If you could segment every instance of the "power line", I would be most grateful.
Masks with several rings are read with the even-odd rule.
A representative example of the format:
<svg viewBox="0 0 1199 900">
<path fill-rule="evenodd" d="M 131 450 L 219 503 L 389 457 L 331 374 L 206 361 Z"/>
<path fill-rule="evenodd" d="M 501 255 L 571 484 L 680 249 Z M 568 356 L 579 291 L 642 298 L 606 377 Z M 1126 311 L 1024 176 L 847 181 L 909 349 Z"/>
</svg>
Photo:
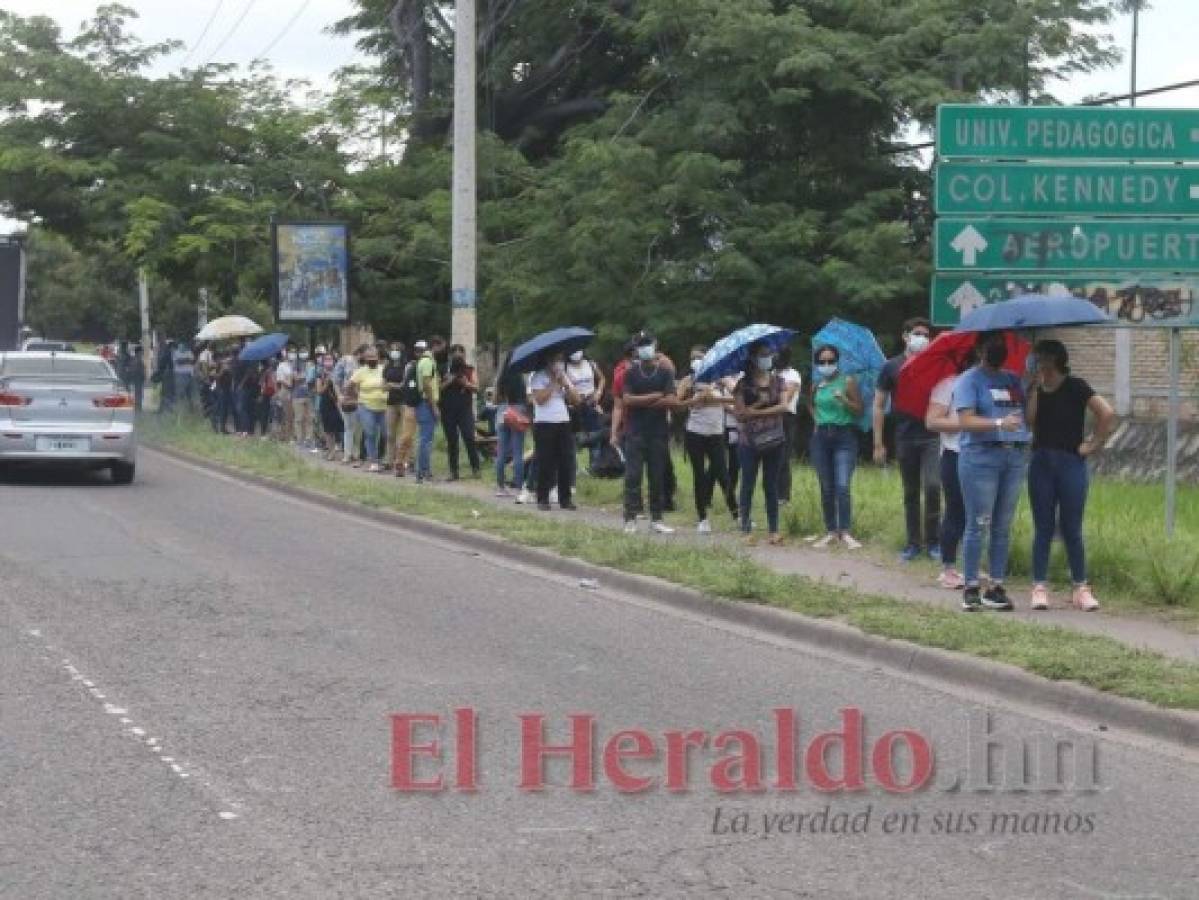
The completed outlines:
<svg viewBox="0 0 1199 900">
<path fill-rule="evenodd" d="M 209 64 L 224 47 L 238 30 L 248 16 L 250 12 L 256 4 L 257 0 L 248 0 L 240 15 L 229 30 L 208 57 L 205 64 Z"/>
<path fill-rule="evenodd" d="M 203 28 L 198 38 L 193 42 L 180 67 L 185 67 L 209 33 L 226 0 L 218 0 L 213 10 Z"/>
<path fill-rule="evenodd" d="M 1197 79 L 1119 95 L 1105 96 L 1090 100 L 1083 101 L 1077 106 L 1095 107 L 1142 97 L 1150 96 L 1199 86 L 1199 79 Z M 928 149 L 935 147 L 935 140 L 920 143 L 904 145 L 890 148 L 884 153 L 889 154 L 896 154 Z"/>
<path fill-rule="evenodd" d="M 281 31 L 255 58 L 260 59 L 267 57 L 272 50 L 277 46 L 296 24 L 310 5 L 312 0 L 305 0 L 302 4 L 287 22 Z"/>
</svg>

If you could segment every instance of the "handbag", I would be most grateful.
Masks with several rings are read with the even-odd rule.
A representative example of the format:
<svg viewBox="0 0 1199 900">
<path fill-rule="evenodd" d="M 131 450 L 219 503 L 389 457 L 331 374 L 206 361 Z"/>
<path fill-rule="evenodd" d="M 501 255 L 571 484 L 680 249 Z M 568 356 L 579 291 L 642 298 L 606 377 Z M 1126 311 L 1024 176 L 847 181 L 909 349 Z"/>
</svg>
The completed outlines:
<svg viewBox="0 0 1199 900">
<path fill-rule="evenodd" d="M 782 414 L 760 417 L 748 417 L 740 423 L 740 435 L 755 452 L 764 453 L 782 446 L 786 443 L 786 433 Z M 769 391 L 770 402 L 773 406 L 779 402 L 781 395 L 781 384 L 777 376 L 772 378 Z"/>
<path fill-rule="evenodd" d="M 506 410 L 503 417 L 503 424 L 511 430 L 518 432 L 526 432 L 531 425 L 531 422 L 528 416 L 515 407 L 509 406 Z"/>
<path fill-rule="evenodd" d="M 343 412 L 351 413 L 356 411 L 358 407 L 358 385 L 352 382 L 348 382 L 341 400 L 339 407 Z"/>
</svg>

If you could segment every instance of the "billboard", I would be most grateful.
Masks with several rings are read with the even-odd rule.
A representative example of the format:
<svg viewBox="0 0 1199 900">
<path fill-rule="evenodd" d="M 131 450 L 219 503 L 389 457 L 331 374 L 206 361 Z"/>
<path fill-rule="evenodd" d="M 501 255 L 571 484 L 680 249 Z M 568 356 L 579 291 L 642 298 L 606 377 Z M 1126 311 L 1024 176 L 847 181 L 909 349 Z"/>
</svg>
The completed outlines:
<svg viewBox="0 0 1199 900">
<path fill-rule="evenodd" d="M 20 330 L 24 314 L 24 251 L 21 243 L 17 240 L 9 238 L 0 238 L 0 351 L 20 348 Z"/>
<path fill-rule="evenodd" d="M 272 222 L 272 239 L 275 317 L 279 323 L 350 323 L 349 285 L 350 265 L 349 228 L 347 224 L 335 222 Z"/>
</svg>

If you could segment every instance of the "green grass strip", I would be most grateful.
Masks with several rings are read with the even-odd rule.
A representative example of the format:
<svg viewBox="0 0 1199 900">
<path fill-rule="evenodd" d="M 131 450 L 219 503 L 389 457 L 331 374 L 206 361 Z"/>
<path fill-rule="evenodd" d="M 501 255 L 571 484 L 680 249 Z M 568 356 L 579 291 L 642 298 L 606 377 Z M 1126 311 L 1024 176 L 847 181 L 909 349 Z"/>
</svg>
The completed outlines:
<svg viewBox="0 0 1199 900">
<path fill-rule="evenodd" d="M 1075 682 L 1125 697 L 1144 700 L 1165 707 L 1199 711 L 1199 665 L 1172 660 L 1154 652 L 1133 648 L 1107 637 L 1085 635 L 1062 628 L 1033 625 L 995 616 L 973 615 L 861 593 L 770 570 L 733 547 L 650 541 L 598 526 L 552 520 L 511 507 L 504 508 L 427 488 L 416 488 L 392 478 L 366 479 L 354 474 L 323 468 L 272 442 L 223 438 L 195 421 L 184 419 L 145 423 L 142 435 L 147 444 L 171 447 L 254 474 L 374 508 L 392 510 L 502 537 L 506 540 L 628 572 L 657 577 L 725 600 L 766 604 L 814 617 L 844 621 L 870 634 L 963 653 L 1013 665 L 1049 679 Z"/>
</svg>

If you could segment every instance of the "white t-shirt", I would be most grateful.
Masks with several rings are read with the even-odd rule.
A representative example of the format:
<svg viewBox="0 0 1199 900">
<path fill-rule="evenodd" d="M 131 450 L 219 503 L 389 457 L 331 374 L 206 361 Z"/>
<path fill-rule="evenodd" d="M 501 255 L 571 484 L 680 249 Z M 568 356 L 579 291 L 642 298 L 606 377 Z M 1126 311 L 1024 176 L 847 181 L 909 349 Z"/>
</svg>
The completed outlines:
<svg viewBox="0 0 1199 900">
<path fill-rule="evenodd" d="M 696 406 L 692 408 L 689 413 L 686 425 L 686 431 L 700 436 L 715 436 L 724 434 L 725 428 L 725 404 Z M 714 391 L 717 396 L 723 397 L 727 396 L 720 384 L 715 384 Z M 700 385 L 699 390 L 703 390 L 704 386 Z"/>
<path fill-rule="evenodd" d="M 576 391 L 585 402 L 596 392 L 596 383 L 594 369 L 591 361 L 585 358 L 578 364 L 567 362 L 567 375 Z"/>
<path fill-rule="evenodd" d="M 953 395 L 954 387 L 959 376 L 949 376 L 940 381 L 934 388 L 930 397 L 931 402 L 943 406 L 948 410 L 948 414 L 956 420 L 958 415 L 954 410 Z M 939 433 L 942 449 L 960 452 L 960 433 L 956 432 L 950 433 L 943 432 Z"/>
<path fill-rule="evenodd" d="M 280 389 L 290 389 L 292 386 L 292 380 L 294 376 L 294 371 L 289 360 L 283 360 L 278 365 L 276 369 L 276 379 Z"/>
<path fill-rule="evenodd" d="M 546 403 L 541 404 L 534 403 L 534 423 L 568 423 L 571 419 L 566 401 L 564 388 L 557 384 L 549 372 L 541 370 L 533 374 L 529 382 L 529 388 L 530 394 L 537 391 L 541 391 L 553 385 L 552 393 Z"/>
<path fill-rule="evenodd" d="M 779 371 L 778 375 L 788 388 L 794 388 L 795 392 L 788 404 L 788 409 L 791 414 L 797 414 L 802 384 L 802 377 L 792 366 Z"/>
</svg>

